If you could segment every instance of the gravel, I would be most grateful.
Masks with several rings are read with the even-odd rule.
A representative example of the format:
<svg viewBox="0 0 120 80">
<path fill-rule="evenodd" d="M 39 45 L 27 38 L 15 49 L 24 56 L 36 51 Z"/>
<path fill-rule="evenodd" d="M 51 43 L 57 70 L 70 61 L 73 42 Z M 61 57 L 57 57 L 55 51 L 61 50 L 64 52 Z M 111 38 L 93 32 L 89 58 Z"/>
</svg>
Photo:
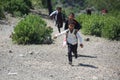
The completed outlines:
<svg viewBox="0 0 120 80">
<path fill-rule="evenodd" d="M 59 37 L 55 40 L 53 44 L 37 45 L 21 45 L 13 44 L 11 38 L 9 37 L 14 28 L 14 27 L 18 22 L 20 19 L 13 18 L 9 18 L 9 20 L 7 21 L 2 20 L 2 24 L 0 24 L 0 80 L 120 80 L 120 42 L 118 41 L 113 41 L 105 40 L 105 39 L 93 36 L 86 36 L 81 34 L 83 38 L 83 40 L 84 48 L 78 48 L 78 59 L 73 58 L 73 66 L 70 66 L 68 63 L 67 50 L 67 46 L 63 47 L 62 44 L 64 36 Z M 49 24 L 48 26 L 54 27 L 54 31 L 52 35 L 54 35 L 59 32 L 58 31 L 51 20 L 45 19 L 44 20 Z M 86 39 L 90 39 L 88 40 L 86 42 Z M 3 23 L 6 22 L 5 24 Z"/>
</svg>

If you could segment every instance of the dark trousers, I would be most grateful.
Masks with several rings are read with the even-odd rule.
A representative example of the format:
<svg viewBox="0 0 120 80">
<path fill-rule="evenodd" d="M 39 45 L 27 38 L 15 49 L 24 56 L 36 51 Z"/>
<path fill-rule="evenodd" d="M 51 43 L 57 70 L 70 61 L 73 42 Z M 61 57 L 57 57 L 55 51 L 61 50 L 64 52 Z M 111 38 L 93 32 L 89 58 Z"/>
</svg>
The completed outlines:
<svg viewBox="0 0 120 80">
<path fill-rule="evenodd" d="M 78 57 L 77 52 L 77 50 L 78 44 L 73 45 L 68 43 L 68 58 L 69 62 L 72 62 L 72 51 L 76 59 Z"/>
<path fill-rule="evenodd" d="M 62 31 L 59 29 L 63 27 L 63 22 L 56 22 L 56 24 L 58 28 L 59 33 Z"/>
</svg>

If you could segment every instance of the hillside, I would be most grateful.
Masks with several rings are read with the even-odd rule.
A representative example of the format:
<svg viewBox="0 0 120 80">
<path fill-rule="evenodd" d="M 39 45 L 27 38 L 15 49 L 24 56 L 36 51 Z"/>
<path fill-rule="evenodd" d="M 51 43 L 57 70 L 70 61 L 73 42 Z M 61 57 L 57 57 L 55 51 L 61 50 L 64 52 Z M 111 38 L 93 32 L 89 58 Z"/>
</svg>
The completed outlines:
<svg viewBox="0 0 120 80">
<path fill-rule="evenodd" d="M 68 65 L 67 54 L 67 47 L 62 47 L 63 36 L 60 37 L 55 40 L 53 44 L 49 45 L 21 45 L 13 44 L 11 38 L 9 37 L 14 28 L 14 26 L 18 23 L 19 19 L 8 17 L 8 21 L 6 21 L 2 20 L 0 24 L 0 80 L 120 80 L 120 42 L 118 41 L 112 41 L 106 40 L 102 38 L 92 36 L 86 36 L 81 34 L 83 38 L 83 40 L 84 48 L 78 48 L 78 55 L 79 55 L 78 59 L 74 59 L 74 56 L 73 59 L 73 66 Z M 47 23 L 49 26 L 53 27 L 54 30 L 53 35 L 57 33 L 58 33 L 57 28 L 54 26 L 53 21 L 44 18 L 44 19 Z M 84 39 L 88 38 L 89 37 L 91 41 L 85 41 Z"/>
</svg>

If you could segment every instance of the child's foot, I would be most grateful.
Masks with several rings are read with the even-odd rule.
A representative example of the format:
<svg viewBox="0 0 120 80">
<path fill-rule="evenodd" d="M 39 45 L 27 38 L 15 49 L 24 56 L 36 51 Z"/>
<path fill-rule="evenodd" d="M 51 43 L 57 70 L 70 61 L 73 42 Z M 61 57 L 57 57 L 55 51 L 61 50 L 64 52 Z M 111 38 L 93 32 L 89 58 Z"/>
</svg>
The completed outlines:
<svg viewBox="0 0 120 80">
<path fill-rule="evenodd" d="M 75 56 L 75 59 L 79 58 L 77 57 L 79 56 Z"/>
<path fill-rule="evenodd" d="M 72 67 L 72 62 L 70 62 L 69 63 Z"/>
</svg>

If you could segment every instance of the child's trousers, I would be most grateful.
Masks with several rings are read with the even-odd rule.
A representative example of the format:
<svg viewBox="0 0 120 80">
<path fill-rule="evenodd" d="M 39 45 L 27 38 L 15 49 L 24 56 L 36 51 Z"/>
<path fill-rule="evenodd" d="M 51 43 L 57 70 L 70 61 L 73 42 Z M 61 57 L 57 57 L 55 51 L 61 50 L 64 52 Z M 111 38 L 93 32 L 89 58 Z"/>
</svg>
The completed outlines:
<svg viewBox="0 0 120 80">
<path fill-rule="evenodd" d="M 63 22 L 56 22 L 56 24 L 58 28 L 59 33 L 62 31 L 59 29 L 63 27 Z"/>
<path fill-rule="evenodd" d="M 77 52 L 77 47 L 78 45 L 77 44 L 73 45 L 68 43 L 68 58 L 69 62 L 72 62 L 72 51 L 76 59 L 78 57 Z"/>
</svg>

